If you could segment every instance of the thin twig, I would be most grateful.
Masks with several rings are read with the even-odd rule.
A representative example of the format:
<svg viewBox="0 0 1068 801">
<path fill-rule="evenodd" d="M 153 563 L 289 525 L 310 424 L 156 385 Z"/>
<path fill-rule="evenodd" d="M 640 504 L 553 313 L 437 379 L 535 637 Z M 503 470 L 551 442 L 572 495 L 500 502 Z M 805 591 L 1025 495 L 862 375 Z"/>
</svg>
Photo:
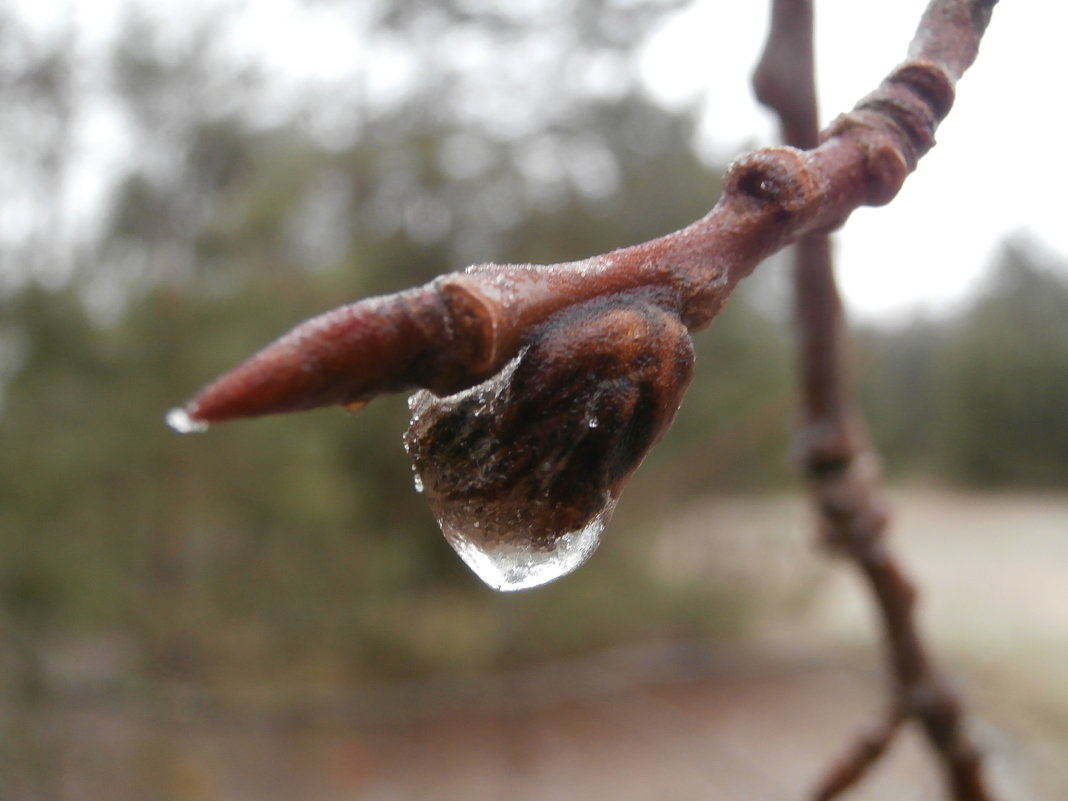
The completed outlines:
<svg viewBox="0 0 1068 801">
<path fill-rule="evenodd" d="M 885 718 L 869 730 L 857 737 L 843 756 L 829 767 L 811 796 L 812 801 L 831 801 L 863 778 L 869 768 L 875 764 L 888 748 L 904 720 L 899 706 L 895 704 Z"/>
<path fill-rule="evenodd" d="M 706 327 L 725 304 L 731 292 L 763 259 L 808 235 L 837 228 L 858 206 L 885 204 L 895 196 L 921 156 L 933 146 L 935 129 L 951 108 L 956 82 L 974 59 L 993 4 L 992 0 L 931 0 L 906 60 L 851 111 L 839 116 L 816 138 L 806 120 L 803 150 L 793 147 L 765 148 L 738 158 L 728 170 L 721 199 L 709 213 L 680 231 L 650 241 L 572 263 L 553 265 L 477 265 L 439 278 L 425 286 L 345 306 L 307 321 L 214 383 L 168 418 L 182 431 L 202 430 L 211 422 L 338 404 L 358 406 L 381 394 L 424 388 L 443 395 L 458 392 L 497 374 L 563 310 L 614 297 L 621 304 L 654 305 L 673 315 L 692 332 Z"/>
<path fill-rule="evenodd" d="M 989 801 L 993 798 L 984 780 L 980 752 L 967 733 L 962 704 L 940 675 L 920 635 L 915 613 L 915 588 L 885 542 L 887 516 L 881 496 L 878 461 L 849 395 L 842 358 L 842 309 L 834 277 L 830 246 L 825 232 L 814 232 L 801 238 L 794 249 L 795 307 L 800 340 L 801 420 L 797 452 L 819 514 L 822 539 L 828 547 L 850 559 L 865 578 L 881 614 L 893 687 L 890 715 L 872 731 L 860 737 L 826 773 L 811 797 L 815 801 L 829 801 L 860 780 L 890 745 L 904 718 L 917 719 L 939 758 L 953 799 L 957 801 Z M 765 51 L 753 79 L 759 99 L 778 113 L 786 143 L 810 149 L 818 137 L 816 93 L 814 80 L 811 0 L 773 0 L 772 22 Z M 911 54 L 959 61 L 974 57 L 976 41 L 944 29 L 959 22 L 967 4 L 960 3 L 925 15 L 928 37 L 918 36 Z M 955 44 L 939 56 L 928 45 L 936 29 Z M 990 4 L 973 4 L 975 13 L 989 15 Z"/>
</svg>

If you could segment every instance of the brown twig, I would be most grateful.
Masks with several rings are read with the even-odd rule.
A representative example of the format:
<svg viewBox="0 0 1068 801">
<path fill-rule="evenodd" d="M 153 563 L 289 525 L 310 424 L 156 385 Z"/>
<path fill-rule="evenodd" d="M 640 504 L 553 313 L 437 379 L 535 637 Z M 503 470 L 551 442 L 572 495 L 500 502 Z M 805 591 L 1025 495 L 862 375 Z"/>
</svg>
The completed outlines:
<svg viewBox="0 0 1068 801">
<path fill-rule="evenodd" d="M 651 290 L 659 294 L 656 303 L 692 330 L 704 328 L 722 307 L 733 288 L 767 256 L 809 234 L 836 228 L 860 205 L 881 205 L 894 197 L 919 158 L 933 145 L 935 128 L 951 107 L 956 81 L 973 60 L 993 2 L 989 0 L 932 0 L 906 60 L 852 111 L 838 117 L 806 151 L 791 147 L 765 148 L 738 158 L 728 170 L 722 197 L 709 214 L 678 232 L 641 244 L 571 263 L 547 266 L 483 264 L 442 277 L 422 287 L 345 306 L 304 323 L 205 390 L 182 409 L 188 425 L 335 404 L 361 404 L 380 394 L 421 387 L 445 394 L 472 386 L 499 372 L 554 314 L 594 299 Z"/>
<path fill-rule="evenodd" d="M 849 396 L 842 359 L 842 313 L 827 234 L 819 232 L 801 237 L 794 250 L 795 306 L 800 341 L 801 423 L 797 452 L 819 514 L 822 537 L 827 546 L 851 559 L 865 577 L 881 614 L 894 689 L 890 716 L 876 728 L 863 736 L 828 770 L 811 797 L 816 801 L 829 801 L 858 781 L 886 750 L 906 716 L 918 720 L 939 757 L 954 800 L 985 801 L 992 798 L 982 775 L 980 754 L 967 733 L 962 705 L 937 671 L 920 635 L 915 614 L 915 589 L 883 538 L 888 518 L 880 496 L 878 462 Z M 786 143 L 809 148 L 818 136 L 816 92 L 813 76 L 812 0 L 773 0 L 772 21 L 765 51 L 753 79 L 759 99 L 778 114 Z M 960 29 L 965 3 L 927 11 L 911 53 L 926 57 L 956 59 L 957 64 L 974 57 L 976 42 Z M 953 44 L 947 57 L 929 46 L 932 39 L 940 35 Z M 989 18 L 989 4 L 975 4 L 968 21 Z"/>
<path fill-rule="evenodd" d="M 845 754 L 827 769 L 819 784 L 811 796 L 812 801 L 830 801 L 862 779 L 869 768 L 875 764 L 888 748 L 904 720 L 899 706 L 895 704 L 885 719 L 855 739 Z"/>
<path fill-rule="evenodd" d="M 443 396 L 476 387 L 456 400 L 420 400 L 409 434 L 409 448 L 433 468 L 428 495 L 450 509 L 496 502 L 509 520 L 522 510 L 525 532 L 553 537 L 600 514 L 669 422 L 690 374 L 689 333 L 707 326 L 738 283 L 769 255 L 797 242 L 804 420 L 799 452 L 820 512 L 825 543 L 852 558 L 867 579 L 883 617 L 897 713 L 918 720 L 941 759 L 955 800 L 989 801 L 978 754 L 965 728 L 960 704 L 933 665 L 915 626 L 913 587 L 882 538 L 887 519 L 879 495 L 877 462 L 845 392 L 840 351 L 841 313 L 825 236 L 859 206 L 886 204 L 934 142 L 934 131 L 952 106 L 956 82 L 972 62 L 996 0 L 931 0 L 905 60 L 873 92 L 817 135 L 812 74 L 796 75 L 793 64 L 811 64 L 811 39 L 790 33 L 811 27 L 808 1 L 777 3 L 772 47 L 757 75 L 761 97 L 784 110 L 784 128 L 796 146 L 761 149 L 735 160 L 727 174 L 721 199 L 706 216 L 672 235 L 577 262 L 558 265 L 479 265 L 407 291 L 345 306 L 306 322 L 221 378 L 168 418 L 176 428 L 190 431 L 216 421 L 337 404 L 357 406 L 380 394 L 421 387 Z M 872 747 L 857 747 L 834 773 L 854 781 L 892 738 L 896 725 L 886 725 Z M 561 476 L 578 464 L 589 483 L 576 498 Z M 492 457 L 494 468 L 470 480 L 463 474 L 480 452 Z M 523 447 L 501 450 L 501 441 L 514 441 Z M 530 513 L 521 504 L 537 502 L 541 506 Z"/>
</svg>

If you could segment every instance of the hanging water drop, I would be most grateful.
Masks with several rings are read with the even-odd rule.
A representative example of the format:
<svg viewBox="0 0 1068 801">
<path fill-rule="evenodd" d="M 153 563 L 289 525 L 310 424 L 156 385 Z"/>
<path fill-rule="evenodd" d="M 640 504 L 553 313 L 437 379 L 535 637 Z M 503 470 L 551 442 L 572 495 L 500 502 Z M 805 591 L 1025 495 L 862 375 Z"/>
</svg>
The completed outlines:
<svg viewBox="0 0 1068 801">
<path fill-rule="evenodd" d="M 446 539 L 460 557 L 486 584 L 498 591 L 520 590 L 545 584 L 573 571 L 593 555 L 611 515 L 623 484 L 672 419 L 691 372 L 693 355 L 688 333 L 680 322 L 655 306 L 617 306 L 607 300 L 576 309 L 550 323 L 496 375 L 452 395 L 438 396 L 424 389 L 410 398 L 411 422 L 405 437 L 405 446 L 424 485 L 424 493 Z"/>
<path fill-rule="evenodd" d="M 415 491 L 418 493 L 423 493 L 424 489 L 424 484 L 422 478 L 419 473 L 413 471 L 413 480 Z"/>
<path fill-rule="evenodd" d="M 180 407 L 170 409 L 165 416 L 165 423 L 172 429 L 178 433 L 182 434 L 206 432 L 209 428 L 209 424 L 205 421 L 193 419 L 185 409 Z"/>
<path fill-rule="evenodd" d="M 482 531 L 478 521 L 466 521 L 466 526 L 448 516 L 438 519 L 446 539 L 463 561 L 483 582 L 496 591 L 505 592 L 523 590 L 546 584 L 572 572 L 589 559 L 599 545 L 601 536 L 607 525 L 615 505 L 615 500 L 610 500 L 601 511 L 582 529 L 561 535 L 550 544 L 521 536 L 498 540 Z"/>
<path fill-rule="evenodd" d="M 406 449 L 412 458 L 418 487 L 422 487 L 447 542 L 480 579 L 496 591 L 515 591 L 543 585 L 574 571 L 595 552 L 616 502 L 604 479 L 605 473 L 575 449 L 583 444 L 590 414 L 568 422 L 549 409 L 551 419 L 543 429 L 526 413 L 523 420 L 514 421 L 510 410 L 516 407 L 510 384 L 518 365 L 514 362 L 499 375 L 464 392 L 442 398 L 425 391 L 415 394 L 410 402 L 411 424 L 405 438 Z M 547 408 L 535 402 L 538 411 Z M 516 431 L 507 427 L 518 422 Z"/>
</svg>

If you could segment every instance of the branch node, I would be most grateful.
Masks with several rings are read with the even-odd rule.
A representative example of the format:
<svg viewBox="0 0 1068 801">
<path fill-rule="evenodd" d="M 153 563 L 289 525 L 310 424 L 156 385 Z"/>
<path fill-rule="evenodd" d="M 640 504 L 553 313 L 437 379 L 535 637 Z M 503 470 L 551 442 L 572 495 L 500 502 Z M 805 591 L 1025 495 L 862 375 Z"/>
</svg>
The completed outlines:
<svg viewBox="0 0 1068 801">
<path fill-rule="evenodd" d="M 915 169 L 919 156 L 906 136 L 900 133 L 895 137 L 892 132 L 896 129 L 884 110 L 872 107 L 858 108 L 852 111 L 839 115 L 820 137 L 825 141 L 835 137 L 849 138 L 863 151 L 868 182 L 864 205 L 879 206 L 887 204 L 897 195 L 909 173 Z"/>
<path fill-rule="evenodd" d="M 866 164 L 870 180 L 867 206 L 880 206 L 889 203 L 898 193 L 912 168 L 897 148 L 885 140 L 879 140 L 866 151 Z"/>
<path fill-rule="evenodd" d="M 935 145 L 935 129 L 951 108 L 955 95 L 953 82 L 942 67 L 930 61 L 914 60 L 899 65 L 876 90 L 856 106 L 855 112 L 869 111 L 881 116 L 884 121 L 877 126 L 888 132 L 896 133 L 901 142 L 904 156 L 912 171 L 920 158 Z"/>
<path fill-rule="evenodd" d="M 438 290 L 447 310 L 452 328 L 455 345 L 466 351 L 463 355 L 463 361 L 471 373 L 479 373 L 491 368 L 499 357 L 498 326 L 499 311 L 494 303 L 479 291 L 462 275 L 448 275 L 438 283 Z"/>
<path fill-rule="evenodd" d="M 932 112 L 937 122 L 941 122 L 948 114 L 955 100 L 955 90 L 953 82 L 942 67 L 931 61 L 912 60 L 899 65 L 887 78 L 887 82 L 906 86 L 925 101 Z"/>
<path fill-rule="evenodd" d="M 815 182 L 808 166 L 804 152 L 794 147 L 776 147 L 762 149 L 741 157 L 731 164 L 726 177 L 724 195 L 729 198 L 737 198 L 755 205 L 762 210 L 776 209 L 781 220 L 796 216 L 813 205 L 816 193 Z"/>
</svg>

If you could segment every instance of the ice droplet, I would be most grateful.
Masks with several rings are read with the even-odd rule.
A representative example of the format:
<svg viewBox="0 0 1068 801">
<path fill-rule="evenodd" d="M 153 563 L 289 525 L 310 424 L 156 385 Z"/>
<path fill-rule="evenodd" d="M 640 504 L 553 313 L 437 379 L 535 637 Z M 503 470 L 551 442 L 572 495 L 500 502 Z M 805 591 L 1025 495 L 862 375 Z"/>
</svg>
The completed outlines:
<svg viewBox="0 0 1068 801">
<path fill-rule="evenodd" d="M 209 425 L 206 421 L 193 419 L 185 409 L 180 407 L 170 409 L 165 416 L 165 423 L 172 429 L 178 433 L 182 434 L 195 433 L 203 433 L 209 429 Z"/>
<path fill-rule="evenodd" d="M 617 501 L 609 485 L 610 468 L 577 447 L 588 442 L 590 419 L 585 403 L 577 406 L 572 417 L 558 411 L 544 416 L 532 409 L 525 382 L 513 387 L 513 379 L 524 357 L 524 350 L 495 376 L 451 396 L 439 397 L 424 389 L 410 398 L 411 422 L 404 443 L 424 487 L 424 494 L 448 543 L 479 578 L 496 591 L 516 591 L 540 586 L 573 572 L 595 552 Z M 604 431 L 608 422 L 602 418 L 592 425 Z"/>
<path fill-rule="evenodd" d="M 446 539 L 460 557 L 476 575 L 495 591 L 505 592 L 523 590 L 549 583 L 572 572 L 589 559 L 598 546 L 615 506 L 615 499 L 610 499 L 603 509 L 582 529 L 561 535 L 548 548 L 538 547 L 532 543 L 516 539 L 505 542 L 487 542 L 478 522 L 472 522 L 470 531 L 445 517 L 439 521 Z"/>
</svg>

